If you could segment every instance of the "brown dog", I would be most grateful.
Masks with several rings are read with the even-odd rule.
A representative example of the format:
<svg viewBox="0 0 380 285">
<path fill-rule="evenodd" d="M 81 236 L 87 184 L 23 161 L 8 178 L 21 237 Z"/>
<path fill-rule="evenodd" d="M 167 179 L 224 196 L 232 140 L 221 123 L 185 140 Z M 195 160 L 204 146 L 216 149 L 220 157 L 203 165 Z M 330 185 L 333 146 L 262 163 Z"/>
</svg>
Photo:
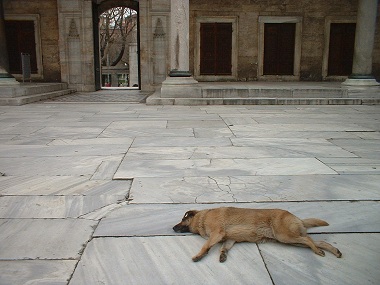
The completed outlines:
<svg viewBox="0 0 380 285">
<path fill-rule="evenodd" d="M 198 211 L 194 210 L 186 212 L 181 222 L 173 227 L 174 232 L 189 232 L 198 234 L 208 239 L 198 254 L 191 259 L 195 262 L 201 260 L 208 252 L 211 247 L 220 242 L 224 242 L 220 252 L 220 262 L 226 261 L 227 257 L 227 252 L 231 249 L 235 242 L 264 242 L 270 240 L 285 243 L 310 247 L 317 254 L 321 256 L 326 255 L 322 249 L 327 250 L 339 258 L 342 256 L 341 252 L 330 244 L 323 241 L 313 241 L 307 234 L 307 228 L 322 226 L 328 226 L 327 222 L 315 218 L 301 220 L 287 211 L 278 209 L 249 209 L 229 207 L 225 207 Z"/>
</svg>

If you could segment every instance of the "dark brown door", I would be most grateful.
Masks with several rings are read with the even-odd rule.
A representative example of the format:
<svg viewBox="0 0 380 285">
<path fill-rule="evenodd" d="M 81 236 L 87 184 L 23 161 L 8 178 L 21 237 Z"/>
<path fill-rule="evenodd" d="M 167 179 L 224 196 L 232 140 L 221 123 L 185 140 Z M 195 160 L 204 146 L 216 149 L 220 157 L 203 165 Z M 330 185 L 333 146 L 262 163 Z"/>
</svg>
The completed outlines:
<svg viewBox="0 0 380 285">
<path fill-rule="evenodd" d="M 201 28 L 200 35 L 201 40 L 200 45 L 200 75 L 232 75 L 232 23 L 201 23 Z"/>
<path fill-rule="evenodd" d="M 353 57 L 354 51 L 355 34 L 356 24 L 354 23 L 332 23 L 330 27 L 330 43 L 329 48 L 328 71 L 328 75 L 343 76 L 350 75 L 352 72 Z"/>
<path fill-rule="evenodd" d="M 30 54 L 30 58 L 31 70 L 32 73 L 37 73 L 36 46 L 35 40 L 34 21 L 5 21 L 5 26 L 7 45 L 9 59 L 9 63 L 10 73 L 17 74 L 22 74 L 21 57 L 21 53 L 26 53 Z"/>
<path fill-rule="evenodd" d="M 294 62 L 295 40 L 295 33 L 296 23 L 282 23 L 278 24 L 268 23 L 264 25 L 264 75 L 293 75 L 294 71 Z"/>
</svg>

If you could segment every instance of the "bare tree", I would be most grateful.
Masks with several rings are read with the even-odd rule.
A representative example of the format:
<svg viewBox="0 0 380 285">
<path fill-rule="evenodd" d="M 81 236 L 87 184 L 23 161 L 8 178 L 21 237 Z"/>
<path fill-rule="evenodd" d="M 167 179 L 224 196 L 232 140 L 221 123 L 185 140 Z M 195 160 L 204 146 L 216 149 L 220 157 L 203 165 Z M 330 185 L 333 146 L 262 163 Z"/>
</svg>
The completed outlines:
<svg viewBox="0 0 380 285">
<path fill-rule="evenodd" d="M 126 49 L 127 39 L 136 25 L 137 23 L 137 15 L 135 10 L 125 7 L 117 7 L 109 10 L 100 15 L 100 45 L 101 61 L 103 66 L 115 66 L 122 60 L 124 53 Z"/>
</svg>

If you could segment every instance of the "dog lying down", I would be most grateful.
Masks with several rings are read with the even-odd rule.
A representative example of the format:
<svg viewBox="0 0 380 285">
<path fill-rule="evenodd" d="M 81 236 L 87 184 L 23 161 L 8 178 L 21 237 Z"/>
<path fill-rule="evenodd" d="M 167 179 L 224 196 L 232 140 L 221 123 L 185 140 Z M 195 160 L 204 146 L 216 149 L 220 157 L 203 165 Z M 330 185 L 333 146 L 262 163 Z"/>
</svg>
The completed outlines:
<svg viewBox="0 0 380 285">
<path fill-rule="evenodd" d="M 220 251 L 220 262 L 225 262 L 227 258 L 227 252 L 231 249 L 235 242 L 254 242 L 277 241 L 300 246 L 309 247 L 317 254 L 321 256 L 325 255 L 323 250 L 327 250 L 339 258 L 342 256 L 341 252 L 330 244 L 323 241 L 314 241 L 311 237 L 307 235 L 307 228 L 323 226 L 327 226 L 329 224 L 323 220 L 312 218 L 302 220 L 287 211 L 279 209 L 251 209 L 228 207 L 209 209 L 199 211 L 193 210 L 186 212 L 181 222 L 174 226 L 173 230 L 180 233 L 187 232 L 198 234 L 207 239 L 208 239 L 201 249 L 199 253 L 191 259 L 195 262 L 201 260 L 208 252 L 211 247 L 220 242 L 224 242 Z"/>
</svg>

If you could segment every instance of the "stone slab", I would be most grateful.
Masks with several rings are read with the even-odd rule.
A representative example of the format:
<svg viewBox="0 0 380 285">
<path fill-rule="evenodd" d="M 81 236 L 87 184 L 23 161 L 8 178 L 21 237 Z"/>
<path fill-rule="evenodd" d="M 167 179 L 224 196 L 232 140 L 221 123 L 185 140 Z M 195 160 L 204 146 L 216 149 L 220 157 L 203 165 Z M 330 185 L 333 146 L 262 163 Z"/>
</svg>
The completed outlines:
<svg viewBox="0 0 380 285">
<path fill-rule="evenodd" d="M 203 159 L 181 160 L 140 160 L 124 159 L 114 177 L 114 179 L 125 179 L 139 177 L 175 177 L 198 176 L 244 176 L 267 175 L 296 175 L 319 174 L 337 174 L 318 160 L 314 158 L 260 158 L 256 159 Z"/>
<path fill-rule="evenodd" d="M 171 146 L 175 147 L 180 146 L 184 147 L 193 146 L 212 146 L 216 147 L 231 146 L 232 144 L 229 138 L 222 137 L 212 138 L 206 137 L 208 138 L 195 138 L 192 130 L 192 135 L 188 137 L 181 137 L 177 135 L 176 137 L 167 137 L 163 135 L 159 135 L 150 137 L 138 137 L 133 141 L 132 147 L 156 147 Z"/>
<path fill-rule="evenodd" d="M 324 240 L 334 245 L 342 252 L 343 256 L 339 259 L 329 253 L 323 258 L 313 254 L 311 250 L 306 248 L 295 248 L 287 245 L 279 244 L 260 244 L 259 248 L 274 284 L 278 285 L 293 284 L 338 284 L 357 285 L 355 284 L 375 285 L 379 283 L 380 277 L 380 273 L 378 269 L 380 249 L 380 234 L 362 234 L 357 234 L 312 235 L 313 239 L 318 240 Z"/>
<path fill-rule="evenodd" d="M 131 185 L 131 181 L 127 180 L 115 180 L 111 181 L 103 180 L 89 180 L 85 177 L 65 176 L 0 176 L 0 196 L 45 196 L 49 195 L 54 196 L 94 196 L 127 195 Z"/>
<path fill-rule="evenodd" d="M 131 147 L 126 155 L 126 159 L 143 160 L 150 159 L 154 160 L 181 159 L 242 159 L 265 158 L 274 158 L 278 157 L 285 158 L 293 158 L 312 157 L 318 155 L 326 157 L 330 156 L 339 157 L 337 156 L 348 157 L 356 157 L 355 155 L 332 145 L 317 146 L 314 148 L 301 145 L 297 148 L 297 145 L 285 145 L 281 148 L 280 144 L 276 145 L 272 145 L 265 146 L 264 143 L 260 146 L 240 146 L 212 147 L 214 146 L 186 147 Z"/>
<path fill-rule="evenodd" d="M 374 131 L 374 129 L 366 127 L 361 126 L 356 124 L 338 124 L 334 123 L 326 124 L 322 123 L 306 124 L 301 123 L 289 124 L 277 123 L 279 124 L 268 124 L 246 125 L 238 125 L 230 127 L 233 132 L 237 131 L 240 132 L 249 132 L 262 131 L 274 129 L 278 131 L 306 131 L 310 132 L 310 131 L 314 132 L 327 131 L 331 132 L 342 131 L 347 131 L 351 132 L 356 131 L 356 132 L 365 131 Z M 300 116 L 299 120 L 301 121 L 302 119 Z"/>
<path fill-rule="evenodd" d="M 98 196 L 8 196 L 0 197 L 0 218 L 19 218 L 35 218 L 44 219 L 48 218 L 52 219 L 67 218 L 78 218 L 82 216 L 96 211 L 107 206 L 120 203 L 126 200 L 128 193 L 124 195 L 120 195 L 106 196 L 102 195 Z"/>
<path fill-rule="evenodd" d="M 264 148 L 268 150 L 269 153 L 272 149 L 275 153 L 277 149 L 288 153 L 320 157 L 357 157 L 356 155 L 350 152 L 323 139 L 306 139 L 284 138 L 230 138 L 234 146 L 241 147 L 248 146 L 258 148 Z"/>
<path fill-rule="evenodd" d="M 320 158 L 321 161 L 332 169 L 334 169 L 337 173 L 349 175 L 350 174 L 371 174 L 376 175 L 380 173 L 380 159 L 374 158 Z"/>
<path fill-rule="evenodd" d="M 66 285 L 78 261 L 74 260 L 13 260 L 11 261 L 0 261 L 0 285 L 21 284 L 59 285 Z"/>
<path fill-rule="evenodd" d="M 130 144 L 126 144 L 124 145 L 112 145 L 112 147 L 104 147 L 104 145 L 62 145 L 58 146 L 54 145 L 45 146 L 39 145 L 3 145 L 0 151 L 0 157 L 45 157 L 52 156 L 56 157 L 73 156 L 106 156 L 124 154 L 129 150 Z"/>
<path fill-rule="evenodd" d="M 348 200 L 352 201 L 357 200 L 380 200 L 380 194 L 378 190 L 380 183 L 380 177 L 376 175 L 309 175 L 281 176 L 276 175 L 272 176 L 247 176 L 199 177 L 183 177 L 175 178 L 171 177 L 137 178 L 133 180 L 129 198 L 131 203 L 141 204 L 144 203 L 195 203 L 232 202 L 268 202 L 291 201 L 331 201 Z"/>
<path fill-rule="evenodd" d="M 350 233 L 355 232 L 360 233 L 373 232 L 380 233 L 380 221 L 378 218 L 380 214 L 380 203 L 376 201 L 341 202 L 333 201 L 327 202 L 288 202 L 266 203 L 245 203 L 244 205 L 235 203 L 211 204 L 144 204 L 126 205 L 114 211 L 101 220 L 94 234 L 95 237 L 114 236 L 160 236 L 177 235 L 171 228 L 180 221 L 186 211 L 193 209 L 202 209 L 213 208 L 223 206 L 232 206 L 248 208 L 268 209 L 277 208 L 287 210 L 301 218 L 308 218 L 313 217 L 325 220 L 330 224 L 329 226 L 309 229 L 310 233 Z"/>
<path fill-rule="evenodd" d="M 255 244 L 237 244 L 229 253 L 228 259 L 225 264 L 220 264 L 218 260 L 219 256 L 217 246 L 210 250 L 209 254 L 200 262 L 194 264 L 190 258 L 198 252 L 204 242 L 200 236 L 177 236 L 175 237 L 147 237 L 125 238 L 107 238 L 95 239 L 90 242 L 79 263 L 70 282 L 71 285 L 104 283 L 103 284 L 174 284 L 180 283 L 189 284 L 205 284 L 207 278 L 207 284 L 236 284 L 237 280 L 242 284 L 250 284 L 254 279 L 256 284 L 271 284 L 271 280 L 264 263 Z"/>
<path fill-rule="evenodd" d="M 103 161 L 113 161 L 116 159 L 120 159 L 119 156 L 78 156 L 56 157 L 52 156 L 50 157 L 36 156 L 34 157 L 23 157 L 1 158 L 0 163 L 0 171 L 9 176 L 31 176 L 35 175 L 46 176 L 54 176 L 58 175 L 67 176 L 91 176 L 95 173 Z"/>
<path fill-rule="evenodd" d="M 0 222 L 0 260 L 26 259 L 79 259 L 84 245 L 90 238 L 93 231 L 93 227 L 97 225 L 97 221 L 74 219 L 2 219 Z"/>
</svg>

